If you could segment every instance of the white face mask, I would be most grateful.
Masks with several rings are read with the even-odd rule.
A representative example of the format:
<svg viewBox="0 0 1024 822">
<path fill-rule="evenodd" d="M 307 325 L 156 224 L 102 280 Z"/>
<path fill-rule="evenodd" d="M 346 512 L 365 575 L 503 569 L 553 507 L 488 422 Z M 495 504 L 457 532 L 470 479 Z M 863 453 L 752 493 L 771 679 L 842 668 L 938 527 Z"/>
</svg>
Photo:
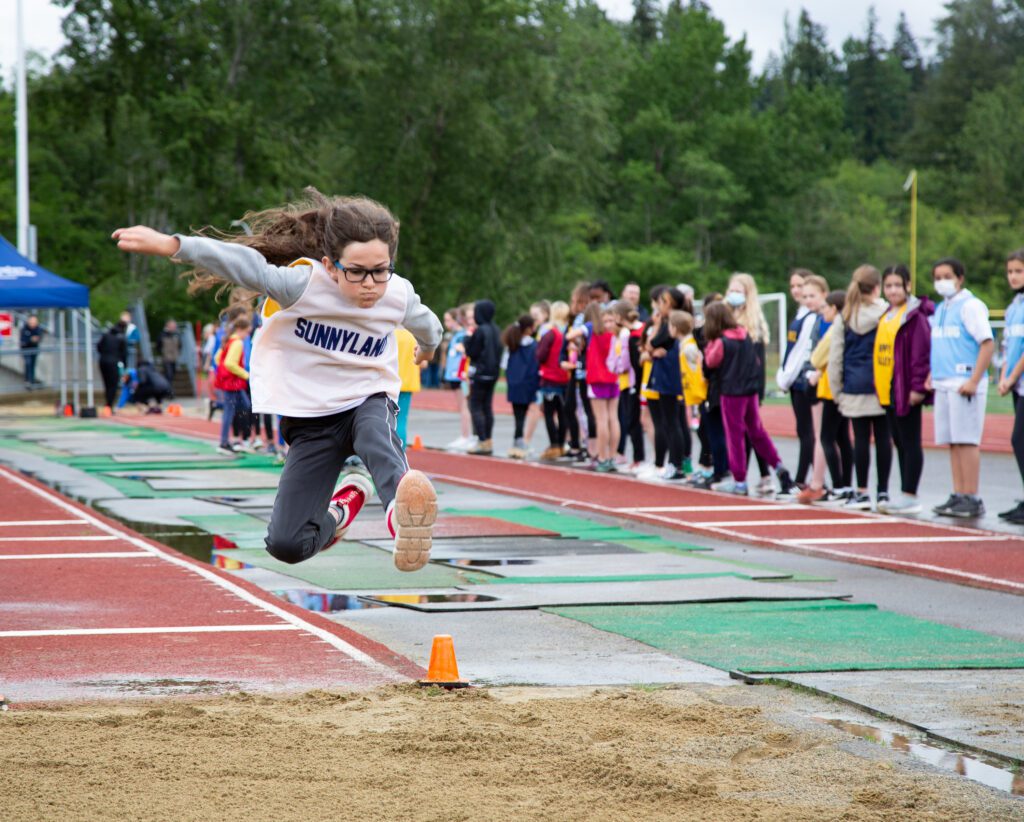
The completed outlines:
<svg viewBox="0 0 1024 822">
<path fill-rule="evenodd" d="M 726 295 L 726 302 L 731 306 L 736 307 L 740 307 L 744 305 L 746 301 L 745 295 L 742 292 L 730 291 Z"/>
<path fill-rule="evenodd" d="M 953 296 L 957 291 L 956 281 L 949 279 L 936 280 L 934 286 L 936 293 L 943 298 L 947 298 Z"/>
</svg>

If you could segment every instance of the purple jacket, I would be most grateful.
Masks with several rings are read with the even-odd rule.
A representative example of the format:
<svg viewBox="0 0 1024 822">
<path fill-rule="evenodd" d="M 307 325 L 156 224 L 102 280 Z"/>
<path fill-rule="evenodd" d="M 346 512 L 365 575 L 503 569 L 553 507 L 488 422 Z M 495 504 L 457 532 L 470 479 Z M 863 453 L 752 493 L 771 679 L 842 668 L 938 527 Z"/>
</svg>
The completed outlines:
<svg viewBox="0 0 1024 822">
<path fill-rule="evenodd" d="M 929 298 L 910 296 L 908 309 L 903 317 L 895 338 L 892 399 L 897 417 L 905 416 L 911 411 L 909 392 L 914 391 L 925 394 L 924 404 L 932 405 L 933 393 L 925 390 L 925 384 L 930 372 L 931 327 L 928 318 L 935 313 L 935 306 Z"/>
</svg>

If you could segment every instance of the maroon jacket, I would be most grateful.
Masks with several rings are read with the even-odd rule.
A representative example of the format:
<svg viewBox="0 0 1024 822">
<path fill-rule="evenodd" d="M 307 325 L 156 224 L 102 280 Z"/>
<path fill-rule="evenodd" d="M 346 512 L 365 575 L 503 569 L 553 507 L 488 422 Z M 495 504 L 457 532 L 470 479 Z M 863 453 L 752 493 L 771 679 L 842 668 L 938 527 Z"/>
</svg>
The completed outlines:
<svg viewBox="0 0 1024 822">
<path fill-rule="evenodd" d="M 935 305 L 926 297 L 919 298 L 910 296 L 908 309 L 904 316 L 895 338 L 892 399 L 897 417 L 905 416 L 911 411 L 909 392 L 914 391 L 925 394 L 924 404 L 932 405 L 933 393 L 925 390 L 925 384 L 930 372 L 931 327 L 928 318 L 935 313 Z"/>
</svg>

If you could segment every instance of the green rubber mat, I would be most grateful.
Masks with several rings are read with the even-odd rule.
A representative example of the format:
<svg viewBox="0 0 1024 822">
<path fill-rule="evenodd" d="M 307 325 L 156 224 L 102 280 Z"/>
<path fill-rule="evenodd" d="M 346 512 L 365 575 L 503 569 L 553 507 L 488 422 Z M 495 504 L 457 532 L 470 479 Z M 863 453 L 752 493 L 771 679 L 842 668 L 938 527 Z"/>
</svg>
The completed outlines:
<svg viewBox="0 0 1024 822">
<path fill-rule="evenodd" d="M 510 509 L 444 509 L 448 513 L 455 515 L 489 517 L 552 531 L 567 537 L 615 542 L 643 550 L 657 551 L 666 547 L 676 550 L 701 551 L 710 549 L 697 546 L 667 541 L 660 537 L 587 519 L 562 512 L 551 511 L 534 506 Z"/>
<path fill-rule="evenodd" d="M 686 579 L 699 579 L 720 577 L 749 578 L 741 574 L 735 573 L 696 573 L 692 574 L 647 574 L 595 576 L 551 576 L 529 577 L 514 577 L 494 578 L 487 581 L 494 585 L 513 584 L 557 584 L 580 583 L 636 582 L 649 582 Z M 788 582 L 793 581 L 788 579 L 779 581 Z"/>
<path fill-rule="evenodd" d="M 287 564 L 274 559 L 264 550 L 230 550 L 217 552 L 225 557 L 288 576 L 331 590 L 366 590 L 448 588 L 464 584 L 468 581 L 477 581 L 477 575 L 447 567 L 428 563 L 424 568 L 412 573 L 399 572 L 394 566 L 391 553 L 356 543 L 343 541 L 309 560 L 296 564 Z"/>
<path fill-rule="evenodd" d="M 880 610 L 875 605 L 826 600 L 817 602 L 751 602 L 678 605 L 566 607 L 543 609 L 609 632 L 629 637 L 683 658 L 724 670 L 739 670 L 750 673 L 982 668 L 1024 668 L 1024 644 Z"/>
</svg>

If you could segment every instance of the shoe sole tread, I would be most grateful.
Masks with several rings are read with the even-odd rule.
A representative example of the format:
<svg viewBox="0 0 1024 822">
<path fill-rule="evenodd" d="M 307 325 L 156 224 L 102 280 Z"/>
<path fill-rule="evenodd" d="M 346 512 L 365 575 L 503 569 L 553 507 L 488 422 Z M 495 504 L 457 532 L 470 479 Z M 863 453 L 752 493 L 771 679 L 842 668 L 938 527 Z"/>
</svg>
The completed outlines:
<svg viewBox="0 0 1024 822">
<path fill-rule="evenodd" d="M 397 489 L 394 508 L 396 528 L 394 563 L 398 570 L 408 572 L 418 570 L 426 565 L 430 557 L 433 528 L 437 518 L 438 509 L 436 492 L 429 480 L 422 472 L 411 470 L 402 479 Z"/>
</svg>

